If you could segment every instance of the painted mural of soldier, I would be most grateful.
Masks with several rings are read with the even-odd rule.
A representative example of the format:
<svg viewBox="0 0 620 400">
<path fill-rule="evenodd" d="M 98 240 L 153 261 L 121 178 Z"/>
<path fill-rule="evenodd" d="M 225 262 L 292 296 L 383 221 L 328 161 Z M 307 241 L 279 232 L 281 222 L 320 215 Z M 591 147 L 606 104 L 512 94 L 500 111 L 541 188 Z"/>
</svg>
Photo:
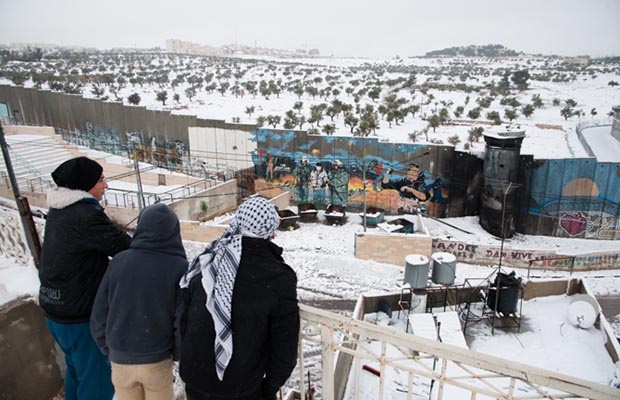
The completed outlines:
<svg viewBox="0 0 620 400">
<path fill-rule="evenodd" d="M 273 182 L 274 162 L 273 156 L 270 152 L 267 157 L 265 176 L 266 183 L 267 182 Z"/>
<path fill-rule="evenodd" d="M 328 177 L 328 185 L 330 189 L 330 201 L 332 205 L 337 205 L 344 206 L 347 204 L 348 196 L 348 186 L 349 176 L 343 167 L 343 163 L 339 160 L 335 160 L 333 164 L 333 168 Z"/>
<path fill-rule="evenodd" d="M 377 160 L 372 160 L 368 166 L 366 170 L 366 177 L 373 180 L 373 185 L 372 190 L 375 191 L 381 190 L 380 188 L 380 184 L 383 178 L 383 171 L 384 165 Z"/>
<path fill-rule="evenodd" d="M 393 189 L 399 192 L 401 201 L 400 208 L 402 212 L 415 213 L 420 209 L 421 203 L 425 202 L 429 199 L 430 195 L 425 183 L 423 172 L 418 164 L 408 164 L 407 175 L 399 179 L 394 180 L 390 180 L 390 177 L 393 172 L 393 168 L 389 169 L 384 176 L 381 183 L 382 189 Z"/>
<path fill-rule="evenodd" d="M 308 201 L 309 188 L 310 178 L 311 169 L 306 156 L 303 156 L 299 165 L 297 165 L 293 171 L 293 175 L 296 181 L 297 199 L 298 203 L 304 203 Z"/>
<path fill-rule="evenodd" d="M 317 163 L 312 171 L 310 175 L 310 186 L 312 189 L 312 198 L 315 205 L 321 206 L 325 203 L 328 178 L 327 174 L 323 168 L 321 163 Z"/>
</svg>

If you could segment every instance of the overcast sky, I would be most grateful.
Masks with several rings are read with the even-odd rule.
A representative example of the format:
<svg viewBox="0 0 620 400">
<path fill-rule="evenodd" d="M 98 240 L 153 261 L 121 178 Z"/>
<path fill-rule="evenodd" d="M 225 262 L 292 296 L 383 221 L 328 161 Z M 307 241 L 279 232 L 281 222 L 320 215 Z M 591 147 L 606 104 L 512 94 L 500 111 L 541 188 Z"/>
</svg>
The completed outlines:
<svg viewBox="0 0 620 400">
<path fill-rule="evenodd" d="M 0 43 L 6 45 L 16 42 L 48 43 L 106 48 L 119 47 L 165 47 L 165 40 L 171 38 L 216 46 L 234 43 L 292 50 L 317 48 L 322 55 L 377 57 L 411 56 L 442 48 L 473 44 L 502 44 L 514 50 L 530 53 L 603 56 L 620 55 L 620 0 L 312 0 L 308 1 L 284 0 L 239 1 L 235 0 L 177 0 L 164 2 L 156 0 L 80 0 L 0 0 Z"/>
</svg>

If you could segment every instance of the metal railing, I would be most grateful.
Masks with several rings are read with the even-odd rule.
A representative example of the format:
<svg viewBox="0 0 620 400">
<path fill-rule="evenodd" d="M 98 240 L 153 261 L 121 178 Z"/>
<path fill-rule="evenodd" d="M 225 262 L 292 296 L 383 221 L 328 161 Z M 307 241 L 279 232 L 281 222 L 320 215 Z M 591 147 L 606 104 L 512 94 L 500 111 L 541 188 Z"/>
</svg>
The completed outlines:
<svg viewBox="0 0 620 400">
<path fill-rule="evenodd" d="M 216 185 L 219 183 L 211 180 L 202 180 L 174 188 L 164 192 L 155 193 L 147 192 L 141 192 L 144 199 L 144 205 L 146 206 L 160 202 L 168 204 L 193 196 Z M 111 188 L 105 191 L 104 197 L 105 203 L 116 207 L 131 208 L 135 208 L 139 204 L 137 198 L 140 193 L 136 190 L 129 190 L 123 189 Z"/>
<path fill-rule="evenodd" d="M 596 400 L 616 400 L 620 398 L 620 389 L 553 372 L 405 333 L 304 305 L 300 305 L 301 326 L 298 371 L 301 399 L 313 398 L 327 400 L 342 399 L 346 393 L 346 399 L 371 398 L 393 398 L 394 393 L 386 393 L 396 377 L 401 380 L 397 390 L 408 399 L 447 399 L 451 400 L 489 398 L 496 399 L 555 399 L 586 398 Z M 361 393 L 362 374 L 368 374 L 369 369 L 375 372 L 373 378 L 378 381 L 373 386 L 377 392 Z M 307 388 L 306 375 L 320 376 L 320 389 L 310 397 Z M 311 355 L 320 354 L 321 363 L 310 360 Z M 307 351 L 310 347 L 320 351 Z"/>
<path fill-rule="evenodd" d="M 545 257 L 540 259 L 530 260 L 528 265 L 527 276 L 529 280 L 532 267 L 535 264 L 539 264 L 543 266 L 553 266 L 555 270 L 569 270 L 569 276 L 572 276 L 575 268 L 575 263 L 577 256 L 559 256 L 557 257 Z M 541 269 L 540 267 L 537 269 Z"/>
</svg>

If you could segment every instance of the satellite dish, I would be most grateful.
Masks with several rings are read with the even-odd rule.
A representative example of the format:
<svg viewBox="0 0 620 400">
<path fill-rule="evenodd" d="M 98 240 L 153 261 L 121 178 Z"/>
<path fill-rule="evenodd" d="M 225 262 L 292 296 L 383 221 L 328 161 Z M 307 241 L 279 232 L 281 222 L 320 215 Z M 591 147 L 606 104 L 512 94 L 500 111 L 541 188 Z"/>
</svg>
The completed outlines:
<svg viewBox="0 0 620 400">
<path fill-rule="evenodd" d="M 568 309 L 568 319 L 571 324 L 583 329 L 588 329 L 593 326 L 599 313 L 600 308 L 596 300 L 592 296 L 585 294 L 577 294 L 572 296 L 571 302 Z"/>
</svg>

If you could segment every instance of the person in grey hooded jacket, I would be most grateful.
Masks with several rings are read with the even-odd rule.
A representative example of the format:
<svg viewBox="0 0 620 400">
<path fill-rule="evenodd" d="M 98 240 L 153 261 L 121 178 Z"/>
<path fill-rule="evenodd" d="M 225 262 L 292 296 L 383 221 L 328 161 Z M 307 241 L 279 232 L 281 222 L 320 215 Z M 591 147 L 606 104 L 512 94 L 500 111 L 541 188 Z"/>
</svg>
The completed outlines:
<svg viewBox="0 0 620 400">
<path fill-rule="evenodd" d="M 129 249 L 120 253 L 113 258 L 104 276 L 96 296 L 90 321 L 92 335 L 101 351 L 109 357 L 112 365 L 112 381 L 119 399 L 173 399 L 173 375 L 172 370 L 173 358 L 178 359 L 180 344 L 179 320 L 184 302 L 178 282 L 187 269 L 187 260 L 181 238 L 179 220 L 171 209 L 163 204 L 154 204 L 144 209 L 138 218 L 138 224 Z"/>
</svg>

